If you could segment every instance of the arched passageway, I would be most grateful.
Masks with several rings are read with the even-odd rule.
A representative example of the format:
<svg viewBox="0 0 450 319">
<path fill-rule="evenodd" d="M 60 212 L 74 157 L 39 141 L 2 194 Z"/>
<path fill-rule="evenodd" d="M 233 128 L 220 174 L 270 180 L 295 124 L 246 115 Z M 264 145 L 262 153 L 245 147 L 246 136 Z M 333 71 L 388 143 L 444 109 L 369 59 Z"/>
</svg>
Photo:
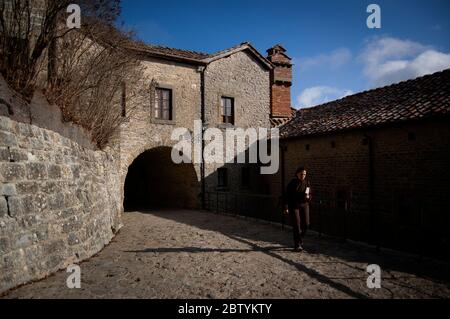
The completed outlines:
<svg viewBox="0 0 450 319">
<path fill-rule="evenodd" d="M 146 151 L 138 156 L 129 167 L 124 187 L 124 207 L 125 211 L 156 208 L 198 208 L 200 186 L 193 164 L 174 164 L 171 158 L 171 147 L 158 147 Z"/>
</svg>

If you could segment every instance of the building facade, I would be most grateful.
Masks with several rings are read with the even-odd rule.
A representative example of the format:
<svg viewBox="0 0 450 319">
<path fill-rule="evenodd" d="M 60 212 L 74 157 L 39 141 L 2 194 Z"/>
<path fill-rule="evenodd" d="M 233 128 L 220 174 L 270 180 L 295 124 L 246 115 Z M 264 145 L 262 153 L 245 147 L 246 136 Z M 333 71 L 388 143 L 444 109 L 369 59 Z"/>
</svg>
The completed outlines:
<svg viewBox="0 0 450 319">
<path fill-rule="evenodd" d="M 199 163 L 175 165 L 171 160 L 172 147 L 180 141 L 171 137 L 175 128 L 187 128 L 191 139 L 202 140 L 202 133 L 196 132 L 195 121 L 201 121 L 203 131 L 212 128 L 224 133 L 226 129 L 271 128 L 273 119 L 290 118 L 292 112 L 285 102 L 290 99 L 290 89 L 275 94 L 279 98 L 273 99 L 274 94 L 280 85 L 274 81 L 274 72 L 279 68 L 286 68 L 287 62 L 277 65 L 272 62 L 274 53 L 280 45 L 268 50 L 269 56 L 264 58 L 250 43 L 244 43 L 230 49 L 213 54 L 209 54 L 137 44 L 132 49 L 139 57 L 145 67 L 145 80 L 138 84 L 144 87 L 139 105 L 133 106 L 133 113 L 129 122 L 122 127 L 120 137 L 121 171 L 124 182 L 124 200 L 129 209 L 148 206 L 173 206 L 191 208 L 205 207 L 207 200 L 211 205 L 212 193 L 222 192 L 229 193 L 253 193 L 268 192 L 270 182 L 260 176 L 258 164 L 216 163 Z M 197 159 L 199 155 L 194 147 L 190 158 Z M 290 83 L 281 82 L 283 87 L 289 87 Z M 285 103 L 282 107 L 278 106 L 281 100 Z M 282 81 L 291 81 L 288 76 Z M 201 151 L 207 142 L 202 142 Z M 277 81 L 282 79 L 277 75 Z"/>
</svg>

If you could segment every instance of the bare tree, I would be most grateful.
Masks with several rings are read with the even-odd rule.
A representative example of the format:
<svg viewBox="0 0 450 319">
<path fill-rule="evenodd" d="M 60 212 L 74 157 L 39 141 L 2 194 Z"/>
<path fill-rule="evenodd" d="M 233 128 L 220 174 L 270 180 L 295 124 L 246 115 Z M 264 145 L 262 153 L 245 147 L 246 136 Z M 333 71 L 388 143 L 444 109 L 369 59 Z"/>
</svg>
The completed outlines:
<svg viewBox="0 0 450 319">
<path fill-rule="evenodd" d="M 82 14 L 82 27 L 78 30 L 68 30 L 65 25 L 64 14 L 69 1 L 53 0 L 8 0 L 9 7 L 4 5 L 0 8 L 3 19 L 0 23 L 7 23 L 7 35 L 2 35 L 0 69 L 10 86 L 30 99 L 37 84 L 41 84 L 49 101 L 61 107 L 64 121 L 71 121 L 84 127 L 90 131 L 94 142 L 100 147 L 104 147 L 116 131 L 133 114 L 133 109 L 144 101 L 137 101 L 146 94 L 138 91 L 146 86 L 142 64 L 128 49 L 132 40 L 132 33 L 120 30 L 115 25 L 120 12 L 120 0 L 88 0 L 78 1 Z M 36 83 L 38 75 L 46 74 L 45 83 Z M 44 10 L 37 10 L 41 1 L 45 1 Z M 34 16 L 40 17 L 40 21 L 31 21 Z M 24 34 L 22 24 L 26 26 Z"/>
<path fill-rule="evenodd" d="M 62 111 L 64 120 L 73 122 L 82 126 L 90 131 L 94 140 L 100 148 L 104 147 L 122 124 L 129 119 L 136 107 L 149 102 L 141 100 L 148 94 L 148 87 L 142 63 L 130 50 L 131 34 L 98 21 L 92 21 L 78 32 L 71 33 L 57 41 L 55 50 L 57 63 L 54 69 L 55 75 L 50 77 L 45 93 L 50 102 L 59 105 Z"/>
<path fill-rule="evenodd" d="M 57 36 L 55 28 L 59 15 L 68 4 L 70 0 L 4 0 L 0 2 L 0 71 L 10 86 L 25 97 L 30 99 L 33 93 L 35 83 L 38 70 L 39 61 L 42 57 L 44 51 L 55 36 Z"/>
</svg>

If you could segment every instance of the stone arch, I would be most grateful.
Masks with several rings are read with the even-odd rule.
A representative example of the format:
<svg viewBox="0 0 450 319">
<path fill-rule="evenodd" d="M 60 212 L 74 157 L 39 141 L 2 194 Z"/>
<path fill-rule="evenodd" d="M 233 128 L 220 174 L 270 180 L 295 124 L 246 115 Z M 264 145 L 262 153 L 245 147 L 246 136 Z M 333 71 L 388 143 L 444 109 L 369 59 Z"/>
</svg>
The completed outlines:
<svg viewBox="0 0 450 319">
<path fill-rule="evenodd" d="M 187 208 L 194 209 L 199 207 L 200 182 L 194 164 L 175 164 L 171 159 L 171 155 L 172 147 L 166 146 L 157 146 L 144 150 L 137 155 L 130 161 L 129 159 L 133 156 L 128 156 L 125 162 L 128 166 L 123 179 L 123 202 L 125 211 L 142 209 L 161 208 Z"/>
</svg>

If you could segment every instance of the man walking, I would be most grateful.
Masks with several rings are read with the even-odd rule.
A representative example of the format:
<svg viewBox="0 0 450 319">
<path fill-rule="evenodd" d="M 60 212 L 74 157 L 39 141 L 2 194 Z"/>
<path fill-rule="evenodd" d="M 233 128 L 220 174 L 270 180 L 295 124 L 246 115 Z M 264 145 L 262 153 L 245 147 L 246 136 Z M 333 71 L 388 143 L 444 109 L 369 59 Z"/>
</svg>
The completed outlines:
<svg viewBox="0 0 450 319">
<path fill-rule="evenodd" d="M 304 167 L 299 167 L 296 171 L 295 176 L 289 183 L 286 189 L 284 202 L 285 206 L 284 213 L 290 215 L 293 229 L 294 245 L 294 249 L 297 251 L 303 251 L 303 238 L 305 237 L 309 224 L 309 203 L 311 199 L 311 190 L 309 182 L 306 177 L 308 173 Z"/>
</svg>

